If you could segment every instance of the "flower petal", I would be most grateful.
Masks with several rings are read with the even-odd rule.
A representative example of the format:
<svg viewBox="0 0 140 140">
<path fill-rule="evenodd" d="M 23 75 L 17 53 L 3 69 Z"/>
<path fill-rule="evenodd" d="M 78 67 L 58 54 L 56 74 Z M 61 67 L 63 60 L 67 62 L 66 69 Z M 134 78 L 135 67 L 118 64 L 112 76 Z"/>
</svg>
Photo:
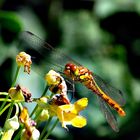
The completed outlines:
<svg viewBox="0 0 140 140">
<path fill-rule="evenodd" d="M 80 99 L 74 103 L 75 108 L 77 111 L 78 112 L 79 112 L 87 107 L 88 103 L 88 99 L 86 98 L 82 98 Z"/>
<path fill-rule="evenodd" d="M 29 119 L 29 116 L 28 111 L 26 107 L 25 106 L 21 112 L 20 116 L 19 117 L 21 122 L 24 123 Z"/>
<path fill-rule="evenodd" d="M 77 116 L 71 121 L 72 125 L 72 126 L 80 128 L 84 127 L 87 123 L 86 118 L 85 118 L 82 116 Z"/>
</svg>

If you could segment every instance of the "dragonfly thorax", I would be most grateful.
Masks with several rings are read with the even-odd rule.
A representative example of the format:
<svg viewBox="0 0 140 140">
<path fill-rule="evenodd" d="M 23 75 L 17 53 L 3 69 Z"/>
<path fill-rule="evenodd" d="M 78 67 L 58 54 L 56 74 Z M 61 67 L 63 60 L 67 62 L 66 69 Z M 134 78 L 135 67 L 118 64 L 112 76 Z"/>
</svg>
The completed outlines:
<svg viewBox="0 0 140 140">
<path fill-rule="evenodd" d="M 65 72 L 65 76 L 66 75 L 73 80 L 78 82 L 82 82 L 80 83 L 88 81 L 93 79 L 92 74 L 92 72 L 91 72 L 86 68 L 82 66 L 78 66 L 72 63 L 67 63 L 65 67 L 64 74 Z"/>
</svg>

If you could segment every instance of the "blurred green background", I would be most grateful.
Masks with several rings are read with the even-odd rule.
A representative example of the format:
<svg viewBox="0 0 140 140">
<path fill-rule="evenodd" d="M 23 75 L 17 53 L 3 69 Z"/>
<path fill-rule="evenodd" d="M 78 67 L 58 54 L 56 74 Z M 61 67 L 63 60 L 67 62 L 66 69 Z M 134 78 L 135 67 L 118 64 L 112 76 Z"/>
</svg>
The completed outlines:
<svg viewBox="0 0 140 140">
<path fill-rule="evenodd" d="M 0 0 L 0 91 L 8 91 L 11 84 L 16 67 L 15 61 L 15 57 L 18 51 L 17 42 L 19 33 L 23 30 L 29 30 L 44 39 L 56 48 L 59 48 L 71 57 L 97 74 L 112 85 L 123 91 L 126 100 L 126 104 L 124 108 L 126 112 L 126 117 L 120 118 L 116 112 L 116 116 L 118 120 L 120 131 L 119 133 L 115 133 L 108 125 L 100 110 L 96 97 L 91 94 L 87 89 L 79 85 L 76 86 L 76 98 L 89 97 L 89 104 L 88 109 L 85 110 L 83 115 L 87 117 L 88 122 L 87 126 L 81 129 L 77 129 L 70 127 L 69 131 L 64 130 L 59 124 L 50 137 L 51 139 L 72 140 L 92 139 L 97 140 L 116 140 L 121 139 L 136 140 L 140 140 L 140 1 L 138 0 L 62 0 Z M 18 82 L 30 89 L 33 94 L 33 97 L 39 97 L 39 93 L 44 87 L 44 83 L 41 77 L 33 71 L 30 76 L 26 74 L 21 73 Z"/>
</svg>

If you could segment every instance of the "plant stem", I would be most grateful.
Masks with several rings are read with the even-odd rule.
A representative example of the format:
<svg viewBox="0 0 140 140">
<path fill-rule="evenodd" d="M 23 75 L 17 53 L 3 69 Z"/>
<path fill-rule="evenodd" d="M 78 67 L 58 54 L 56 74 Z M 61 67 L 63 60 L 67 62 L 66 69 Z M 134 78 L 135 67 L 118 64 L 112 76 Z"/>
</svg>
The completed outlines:
<svg viewBox="0 0 140 140">
<path fill-rule="evenodd" d="M 43 97 L 45 95 L 49 87 L 47 86 L 46 86 L 44 91 L 42 95 Z"/>
<path fill-rule="evenodd" d="M 0 95 L 8 95 L 8 93 L 6 92 L 0 92 Z"/>
<path fill-rule="evenodd" d="M 20 135 L 23 128 L 23 126 L 19 126 L 21 127 L 19 128 L 17 133 L 15 137 L 14 136 L 14 140 L 19 140 Z"/>
<path fill-rule="evenodd" d="M 53 117 L 50 117 L 46 123 L 45 126 L 42 131 L 40 136 L 39 140 L 41 140 L 45 133 Z"/>
<path fill-rule="evenodd" d="M 44 109 L 40 109 L 37 113 L 34 119 L 36 122 L 38 118 L 38 117 L 41 113 L 43 110 Z"/>
<path fill-rule="evenodd" d="M 31 118 L 37 109 L 38 107 L 38 106 L 37 104 L 30 115 Z"/>
<path fill-rule="evenodd" d="M 19 113 L 19 108 L 18 103 L 15 103 L 16 110 L 15 115 L 18 115 Z"/>
<path fill-rule="evenodd" d="M 14 102 L 15 101 L 12 101 L 10 106 L 9 111 L 7 115 L 6 119 L 7 121 L 10 117 L 13 110 Z M 4 125 L 5 127 L 5 124 Z"/>
<path fill-rule="evenodd" d="M 55 94 L 51 93 L 50 98 L 53 98 L 51 97 Z"/>
<path fill-rule="evenodd" d="M 5 110 L 9 107 L 10 107 L 11 103 L 7 104 L 0 112 L 0 117 L 2 115 Z"/>
<path fill-rule="evenodd" d="M 18 105 L 21 111 L 23 108 L 23 107 L 21 103 L 22 102 L 18 102 Z"/>
<path fill-rule="evenodd" d="M 58 118 L 57 118 L 51 129 L 49 129 L 48 133 L 46 135 L 42 140 L 46 140 L 53 130 L 56 126 L 59 120 Z"/>
<path fill-rule="evenodd" d="M 38 107 L 38 106 L 37 104 L 30 115 L 30 117 L 32 117 Z M 48 89 L 48 86 L 46 86 L 44 91 L 43 92 L 41 97 L 45 95 Z"/>
<path fill-rule="evenodd" d="M 11 86 L 12 87 L 15 85 L 17 78 L 20 68 L 20 66 L 18 66 L 16 72 L 14 79 Z"/>
<path fill-rule="evenodd" d="M 0 101 L 5 101 L 5 98 L 0 98 Z M 7 102 L 11 102 L 11 99 L 7 99 Z"/>
<path fill-rule="evenodd" d="M 15 85 L 17 78 L 20 68 L 20 66 L 18 66 L 16 72 L 14 79 L 14 81 L 12 83 L 11 87 L 13 87 Z M 5 100 L 2 104 L 0 108 L 0 112 L 2 110 L 6 103 L 8 98 L 9 98 L 9 95 L 7 93 Z"/>
<path fill-rule="evenodd" d="M 9 97 L 9 95 L 6 95 L 6 97 L 0 108 L 0 112 L 2 110 L 6 103 Z"/>
</svg>

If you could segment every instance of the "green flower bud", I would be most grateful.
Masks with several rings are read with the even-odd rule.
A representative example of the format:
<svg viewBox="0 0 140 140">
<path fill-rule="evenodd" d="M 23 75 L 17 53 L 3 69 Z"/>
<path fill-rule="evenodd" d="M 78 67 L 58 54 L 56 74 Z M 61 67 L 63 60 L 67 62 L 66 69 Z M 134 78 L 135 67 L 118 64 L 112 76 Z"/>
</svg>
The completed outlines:
<svg viewBox="0 0 140 140">
<path fill-rule="evenodd" d="M 14 133 L 19 127 L 19 124 L 17 115 L 15 115 L 15 116 L 7 120 L 6 120 L 4 128 L 4 132 L 3 132 L 1 140 L 11 140 Z"/>
<path fill-rule="evenodd" d="M 19 128 L 19 124 L 17 115 L 15 115 L 15 116 L 7 120 L 6 120 L 5 124 L 5 128 L 4 126 L 5 130 L 12 129 L 15 131 L 16 130 Z"/>
<path fill-rule="evenodd" d="M 41 111 L 40 115 L 38 116 L 38 119 L 39 121 L 45 121 L 49 119 L 49 113 L 47 109 L 41 109 L 41 108 L 39 108 L 37 109 L 36 114 L 38 114 Z M 41 110 L 42 110 L 42 111 Z"/>
</svg>

